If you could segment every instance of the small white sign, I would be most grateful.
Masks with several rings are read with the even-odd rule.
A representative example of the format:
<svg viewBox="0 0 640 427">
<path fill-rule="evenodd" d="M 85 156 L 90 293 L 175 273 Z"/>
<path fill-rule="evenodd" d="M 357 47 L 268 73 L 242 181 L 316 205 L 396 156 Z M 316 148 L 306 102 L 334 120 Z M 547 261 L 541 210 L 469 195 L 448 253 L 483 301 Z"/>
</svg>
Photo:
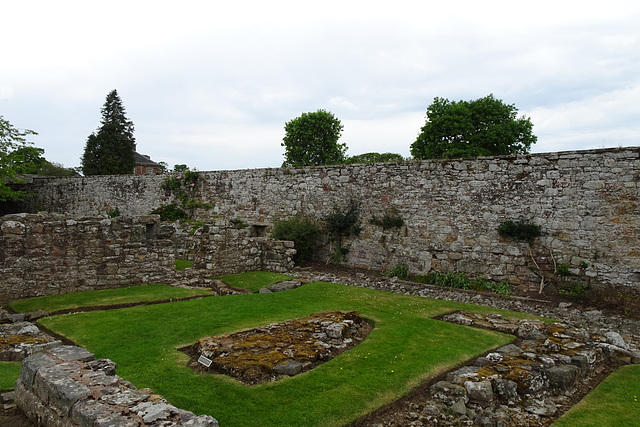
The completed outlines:
<svg viewBox="0 0 640 427">
<path fill-rule="evenodd" d="M 207 367 L 210 367 L 211 363 L 212 365 L 212 360 L 207 358 L 207 357 L 201 355 L 198 360 L 198 362 Z"/>
</svg>

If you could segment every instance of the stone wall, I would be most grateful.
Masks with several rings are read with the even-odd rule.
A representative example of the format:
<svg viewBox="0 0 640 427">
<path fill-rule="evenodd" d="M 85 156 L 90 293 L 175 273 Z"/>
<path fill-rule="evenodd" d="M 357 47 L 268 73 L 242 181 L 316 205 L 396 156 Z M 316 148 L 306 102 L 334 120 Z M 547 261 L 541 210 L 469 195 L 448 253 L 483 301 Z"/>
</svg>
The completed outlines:
<svg viewBox="0 0 640 427">
<path fill-rule="evenodd" d="M 0 269 L 2 276 L 0 283 L 0 301 L 76 291 L 92 290 L 151 283 L 165 283 L 174 277 L 175 272 L 172 242 L 159 234 L 160 225 L 158 216 L 145 216 L 134 219 L 106 218 L 72 219 L 62 214 L 9 214 L 0 218 Z"/>
<path fill-rule="evenodd" d="M 218 427 L 218 422 L 213 417 L 206 415 L 197 416 L 191 412 L 180 409 L 172 405 L 149 389 L 138 389 L 115 374 L 117 365 L 109 359 L 94 360 L 94 355 L 83 348 L 72 346 L 57 346 L 49 350 L 31 355 L 23 361 L 19 378 L 15 386 L 15 403 L 35 425 L 47 427 L 80 426 L 94 427 L 103 426 L 171 426 Z"/>
<path fill-rule="evenodd" d="M 215 208 L 197 212 L 198 219 L 209 220 L 214 218 L 239 219 L 260 230 L 266 229 L 279 220 L 299 213 L 318 219 L 352 199 L 361 205 L 362 233 L 351 242 L 347 264 L 381 271 L 399 263 L 407 263 L 413 273 L 426 272 L 432 269 L 445 271 L 454 270 L 498 280 L 507 278 L 513 283 L 531 283 L 538 280 L 531 271 L 532 267 L 544 269 L 559 263 L 569 264 L 572 273 L 594 282 L 637 287 L 640 282 L 640 229 L 639 213 L 640 147 L 623 148 L 457 160 L 442 160 L 321 167 L 201 172 L 197 187 L 198 197 Z M 158 191 L 160 177 L 109 176 L 84 178 L 32 179 L 31 188 L 39 193 L 33 201 L 36 208 L 82 215 L 95 215 L 117 206 L 126 217 L 144 214 L 168 201 L 168 195 Z M 502 221 L 521 218 L 532 221 L 542 227 L 543 236 L 532 245 L 501 238 L 495 230 Z M 398 215 L 405 223 L 400 229 L 384 229 L 371 223 L 370 218 L 386 214 Z"/>
<path fill-rule="evenodd" d="M 223 220 L 216 220 L 202 225 L 193 232 L 180 224 L 160 223 L 158 215 L 147 215 L 134 218 L 95 218 L 73 219 L 61 214 L 12 214 L 0 218 L 0 301 L 79 291 L 94 290 L 155 283 L 173 284 L 177 280 L 174 261 L 178 256 L 176 248 L 188 248 L 189 256 L 194 262 L 194 269 L 205 270 L 203 277 L 213 277 L 218 275 L 261 270 L 287 272 L 293 267 L 292 257 L 295 253 L 292 242 L 274 241 L 265 237 L 251 236 L 253 228 L 244 228 Z"/>
<path fill-rule="evenodd" d="M 206 223 L 191 236 L 184 239 L 193 248 L 191 256 L 186 252 L 187 258 L 191 257 L 194 262 L 193 270 L 205 270 L 208 277 L 214 277 L 222 275 L 248 271 L 267 271 L 283 273 L 290 271 L 294 266 L 292 258 L 295 254 L 294 242 L 278 241 L 255 235 L 255 228 L 236 224 L 223 219 L 217 219 Z"/>
</svg>

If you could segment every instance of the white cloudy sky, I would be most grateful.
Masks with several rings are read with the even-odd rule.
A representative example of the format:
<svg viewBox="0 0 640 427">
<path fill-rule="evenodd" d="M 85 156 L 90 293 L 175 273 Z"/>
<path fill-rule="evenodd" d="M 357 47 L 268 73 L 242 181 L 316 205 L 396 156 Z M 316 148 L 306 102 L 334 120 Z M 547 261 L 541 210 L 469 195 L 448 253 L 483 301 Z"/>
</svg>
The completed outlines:
<svg viewBox="0 0 640 427">
<path fill-rule="evenodd" d="M 101 108 L 108 92 L 116 88 L 135 127 L 138 151 L 170 165 L 185 163 L 200 170 L 237 169 L 280 166 L 283 160 L 284 123 L 304 112 L 326 109 L 342 120 L 349 156 L 369 152 L 395 152 L 406 156 L 425 119 L 425 110 L 435 97 L 470 100 L 493 94 L 532 119 L 539 141 L 531 150 L 537 152 L 640 145 L 640 0 L 610 0 L 606 2 L 564 0 L 525 2 L 493 0 L 405 1 L 326 0 L 319 2 L 289 1 L 136 1 L 46 1 L 5 1 L 0 5 L 2 49 L 0 71 L 0 114 L 16 127 L 37 130 L 33 142 L 46 150 L 45 158 L 71 166 L 79 165 L 87 136 L 98 128 Z"/>
</svg>

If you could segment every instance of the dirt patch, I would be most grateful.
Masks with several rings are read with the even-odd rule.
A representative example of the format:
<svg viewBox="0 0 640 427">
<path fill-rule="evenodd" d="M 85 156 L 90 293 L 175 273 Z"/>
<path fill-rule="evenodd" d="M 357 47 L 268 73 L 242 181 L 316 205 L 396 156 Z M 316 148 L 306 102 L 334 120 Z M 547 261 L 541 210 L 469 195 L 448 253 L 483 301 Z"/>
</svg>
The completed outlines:
<svg viewBox="0 0 640 427">
<path fill-rule="evenodd" d="M 194 345 L 180 349 L 191 357 L 189 367 L 200 373 L 215 373 L 228 375 L 248 385 L 253 385 L 276 380 L 308 371 L 354 347 L 363 341 L 373 329 L 373 325 L 353 312 L 328 311 L 251 330 L 200 339 Z M 202 356 L 212 362 L 208 367 L 197 361 Z"/>
</svg>

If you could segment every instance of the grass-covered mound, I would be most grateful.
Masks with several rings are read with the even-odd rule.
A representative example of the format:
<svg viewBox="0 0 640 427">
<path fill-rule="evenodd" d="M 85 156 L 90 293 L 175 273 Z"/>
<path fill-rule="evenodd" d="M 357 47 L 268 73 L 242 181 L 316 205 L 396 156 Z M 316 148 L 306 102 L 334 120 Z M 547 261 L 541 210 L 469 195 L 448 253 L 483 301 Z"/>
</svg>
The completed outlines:
<svg viewBox="0 0 640 427">
<path fill-rule="evenodd" d="M 177 406 L 201 414 L 210 414 L 227 426 L 258 425 L 298 426 L 344 425 L 405 394 L 423 380 L 432 377 L 492 348 L 508 343 L 512 339 L 509 335 L 457 325 L 430 319 L 446 312 L 461 309 L 480 312 L 497 311 L 487 308 L 438 300 L 400 295 L 367 289 L 328 283 L 311 283 L 294 290 L 276 293 L 227 296 L 98 312 L 70 314 L 40 320 L 45 326 L 66 336 L 95 353 L 98 358 L 110 358 L 118 364 L 118 374 L 139 387 L 149 387 Z M 364 342 L 355 348 L 308 372 L 273 383 L 248 386 L 222 375 L 199 375 L 188 368 L 188 356 L 177 350 L 204 337 L 234 332 L 301 317 L 328 310 L 355 311 L 375 323 L 375 328 Z"/>
</svg>

